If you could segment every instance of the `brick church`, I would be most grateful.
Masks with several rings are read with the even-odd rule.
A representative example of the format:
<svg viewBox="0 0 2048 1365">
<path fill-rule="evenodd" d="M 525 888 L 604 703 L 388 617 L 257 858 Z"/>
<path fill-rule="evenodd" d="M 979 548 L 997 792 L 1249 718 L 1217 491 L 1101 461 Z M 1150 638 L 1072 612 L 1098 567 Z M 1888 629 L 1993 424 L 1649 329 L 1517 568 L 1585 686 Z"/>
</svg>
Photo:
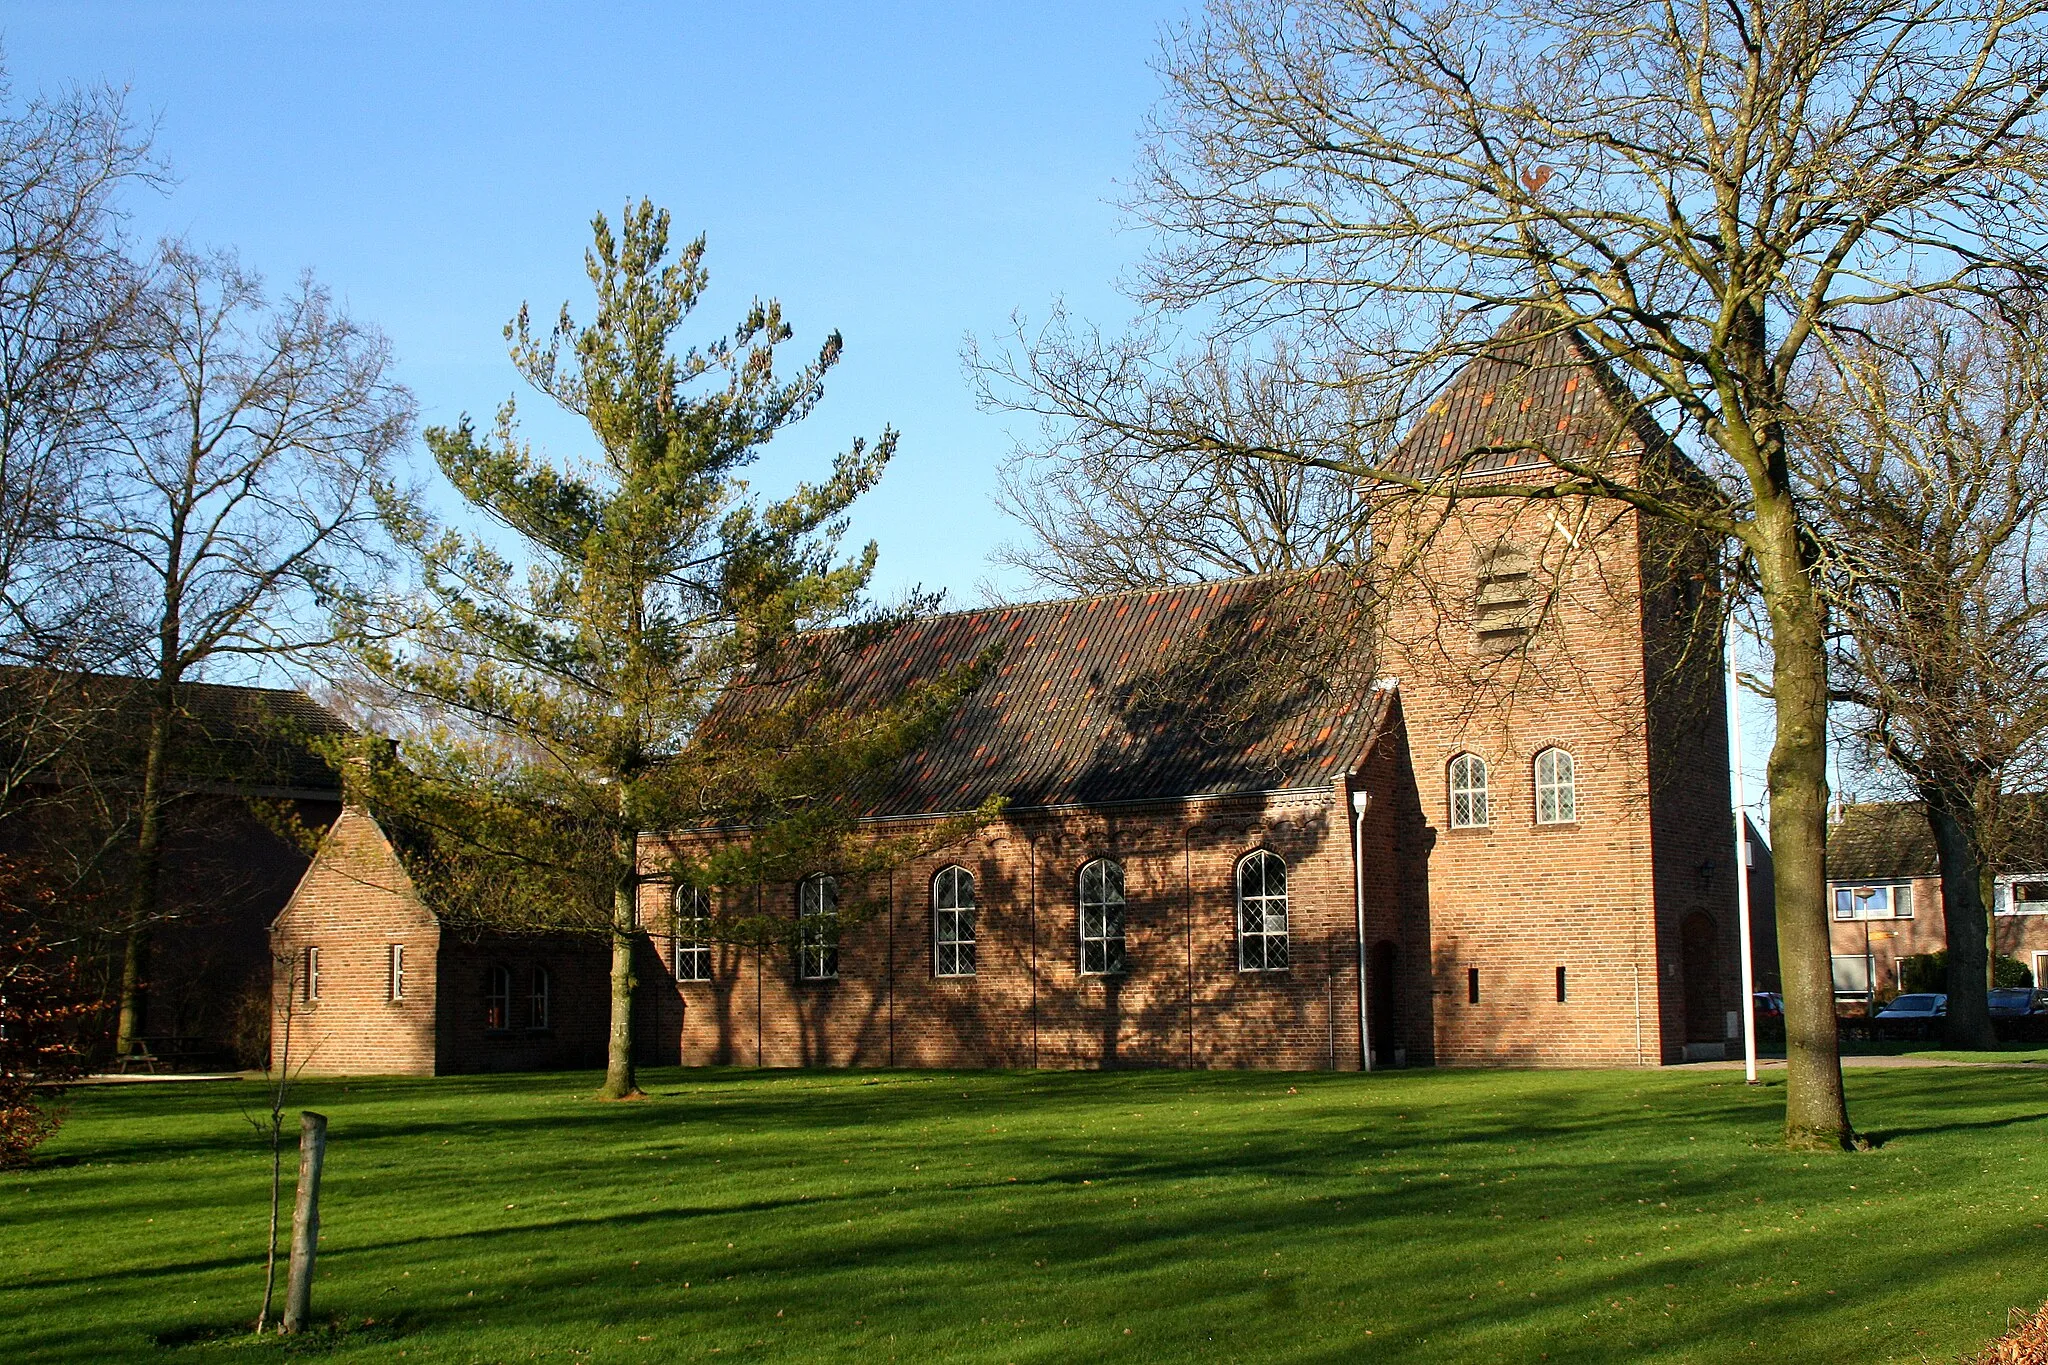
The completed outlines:
<svg viewBox="0 0 2048 1365">
<path fill-rule="evenodd" d="M 821 866 L 791 884 L 702 891 L 649 882 L 636 1029 L 646 1062 L 788 1066 L 1356 1068 L 1407 1065 L 1652 1065 L 1720 1054 L 1739 1024 L 1733 845 L 1723 695 L 1711 611 L 1711 556 L 1615 504 L 1467 499 L 1375 523 L 1372 567 L 1222 581 L 941 615 L 901 629 L 869 649 L 847 676 L 852 705 L 998 649 L 992 674 L 863 807 L 875 838 L 917 834 L 1000 794 L 1004 814 L 965 837 L 858 880 Z M 309 965 L 279 976 L 277 1007 L 309 1072 L 444 1072 L 601 1064 L 606 1020 L 604 953 L 594 944 L 468 937 L 439 922 L 372 818 L 347 811 L 272 931 L 277 960 Z M 1626 415 L 1618 383 L 1577 337 L 1545 335 L 1519 316 L 1449 383 L 1407 435 L 1399 457 L 1416 471 L 1542 476 L 1526 446 L 1540 442 L 1590 460 L 1676 459 L 1661 433 Z M 764 949 L 721 943 L 704 931 L 724 895 L 789 918 L 787 941 Z M 649 871 L 742 832 L 697 829 L 647 841 Z"/>
</svg>

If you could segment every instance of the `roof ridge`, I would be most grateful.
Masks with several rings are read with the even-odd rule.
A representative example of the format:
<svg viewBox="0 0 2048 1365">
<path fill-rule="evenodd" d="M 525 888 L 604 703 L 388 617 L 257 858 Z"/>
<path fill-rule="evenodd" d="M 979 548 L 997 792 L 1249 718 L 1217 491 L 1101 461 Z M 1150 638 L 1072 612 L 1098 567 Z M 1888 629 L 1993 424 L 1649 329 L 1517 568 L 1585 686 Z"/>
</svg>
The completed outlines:
<svg viewBox="0 0 2048 1365">
<path fill-rule="evenodd" d="M 1159 594 L 1236 586 L 1293 577 L 1307 578 L 1333 570 L 1342 570 L 1352 566 L 1333 563 L 1310 568 L 1283 569 L 1212 579 L 1200 579 L 1179 583 L 1149 585 L 1026 602 L 997 603 L 974 607 L 964 607 L 913 618 L 913 623 L 931 623 L 955 618 L 1011 611 L 1036 611 L 1148 594 Z"/>
</svg>

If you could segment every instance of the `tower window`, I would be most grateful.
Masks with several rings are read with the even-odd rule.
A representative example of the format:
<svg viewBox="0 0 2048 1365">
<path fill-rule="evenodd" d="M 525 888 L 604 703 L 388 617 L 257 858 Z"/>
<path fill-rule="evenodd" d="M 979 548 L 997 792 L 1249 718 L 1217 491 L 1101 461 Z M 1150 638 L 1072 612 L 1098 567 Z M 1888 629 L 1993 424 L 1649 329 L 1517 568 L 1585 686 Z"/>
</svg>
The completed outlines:
<svg viewBox="0 0 2048 1365">
<path fill-rule="evenodd" d="M 1480 970 L 1476 967 L 1468 968 L 1467 977 L 1468 1004 L 1476 1004 L 1480 1002 Z"/>
<path fill-rule="evenodd" d="M 1575 763 L 1571 753 L 1561 748 L 1552 747 L 1538 753 L 1534 766 L 1536 801 L 1536 821 L 1540 824 L 1570 823 L 1576 821 L 1575 778 Z"/>
<path fill-rule="evenodd" d="M 1484 827 L 1490 823 L 1487 764 L 1476 755 L 1465 753 L 1452 758 L 1448 771 L 1450 795 L 1450 824 L 1452 828 Z"/>
<path fill-rule="evenodd" d="M 1483 650 L 1504 651 L 1520 645 L 1530 634 L 1533 622 L 1534 561 L 1526 550 L 1504 543 L 1477 553 L 1473 619 L 1476 642 Z"/>
</svg>

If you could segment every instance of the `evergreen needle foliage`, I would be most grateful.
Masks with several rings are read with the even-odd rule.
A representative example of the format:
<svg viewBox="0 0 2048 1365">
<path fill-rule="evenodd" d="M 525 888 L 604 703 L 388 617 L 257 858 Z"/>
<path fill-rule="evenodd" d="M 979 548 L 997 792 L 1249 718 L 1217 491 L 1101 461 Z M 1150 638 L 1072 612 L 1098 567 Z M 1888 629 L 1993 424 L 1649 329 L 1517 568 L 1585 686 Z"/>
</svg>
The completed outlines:
<svg viewBox="0 0 2048 1365">
<path fill-rule="evenodd" d="M 864 598 L 877 548 L 841 555 L 845 510 L 879 479 L 897 444 L 894 430 L 851 445 L 823 480 L 767 500 L 742 477 L 776 433 L 812 413 L 842 346 L 837 333 L 791 374 L 778 370 L 776 350 L 793 337 L 777 303 L 754 301 L 730 337 L 678 350 L 677 334 L 707 285 L 702 237 L 670 256 L 668 214 L 645 200 L 625 210 L 617 231 L 599 214 L 585 266 L 597 299 L 594 320 L 579 326 L 566 307 L 543 336 L 524 307 L 505 331 L 515 369 L 537 392 L 588 423 L 596 448 L 588 460 L 551 460 L 527 445 L 509 399 L 487 435 L 464 421 L 424 433 L 438 467 L 475 512 L 512 535 L 508 546 L 406 513 L 398 530 L 418 556 L 423 590 L 416 619 L 386 640 L 366 628 L 359 651 L 379 679 L 429 707 L 435 720 L 405 756 L 362 769 L 369 800 L 412 842 L 436 908 L 489 928 L 607 933 L 614 949 L 608 1098 L 633 1094 L 631 1011 L 640 886 L 653 876 L 706 886 L 773 879 L 799 864 L 842 866 L 892 854 L 888 844 L 851 848 L 859 785 L 908 753 L 979 675 L 972 668 L 849 715 L 837 705 L 843 663 L 925 603 L 881 612 Z M 737 825 L 753 835 L 714 866 L 644 867 L 639 840 L 653 830 Z M 713 932 L 758 940 L 787 926 L 728 920 Z"/>
</svg>

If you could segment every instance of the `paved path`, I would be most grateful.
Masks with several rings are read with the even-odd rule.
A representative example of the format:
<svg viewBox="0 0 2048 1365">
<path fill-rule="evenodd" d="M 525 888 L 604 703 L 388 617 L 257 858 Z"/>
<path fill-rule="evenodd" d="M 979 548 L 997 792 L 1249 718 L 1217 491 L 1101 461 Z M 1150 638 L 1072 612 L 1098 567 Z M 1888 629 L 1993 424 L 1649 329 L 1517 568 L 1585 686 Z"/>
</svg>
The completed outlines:
<svg viewBox="0 0 2048 1365">
<path fill-rule="evenodd" d="M 241 1080 L 260 1073 L 100 1073 L 83 1077 L 70 1084 L 85 1085 L 107 1085 L 192 1082 Z"/>
</svg>

